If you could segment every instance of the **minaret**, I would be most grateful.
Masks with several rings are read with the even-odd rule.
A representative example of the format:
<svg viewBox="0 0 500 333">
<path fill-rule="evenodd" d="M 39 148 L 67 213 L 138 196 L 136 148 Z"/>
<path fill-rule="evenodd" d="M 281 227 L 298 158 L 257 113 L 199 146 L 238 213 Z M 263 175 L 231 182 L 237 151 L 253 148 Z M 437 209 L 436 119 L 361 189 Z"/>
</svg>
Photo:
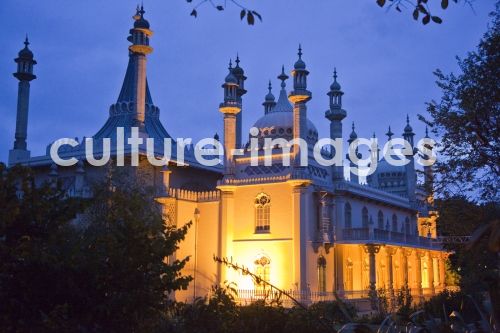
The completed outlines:
<svg viewBox="0 0 500 333">
<path fill-rule="evenodd" d="M 265 97 L 265 101 L 261 104 L 264 106 L 264 110 L 265 114 L 266 114 L 272 111 L 272 110 L 276 104 L 275 100 L 275 96 L 272 93 L 272 88 L 271 81 L 269 81 L 268 88 L 268 93 Z"/>
<path fill-rule="evenodd" d="M 235 62 L 236 64 L 232 71 L 233 75 L 236 77 L 238 85 L 237 93 L 239 105 L 242 106 L 242 96 L 246 94 L 247 91 L 244 88 L 244 83 L 247 78 L 244 74 L 243 68 L 239 66 L 240 62 L 239 55 L 237 54 Z M 242 120 L 243 113 L 241 110 L 236 117 L 236 147 L 241 149 L 242 145 L 242 124 L 243 118 Z"/>
<path fill-rule="evenodd" d="M 224 102 L 220 104 L 219 110 L 224 116 L 224 144 L 225 156 L 224 165 L 225 175 L 230 175 L 234 173 L 232 165 L 232 152 L 236 147 L 236 121 L 237 115 L 241 110 L 241 106 L 237 92 L 238 88 L 238 81 L 234 74 L 233 75 L 231 60 L 229 66 L 229 74 L 225 77 L 225 82 L 222 86 L 224 90 Z"/>
<path fill-rule="evenodd" d="M 306 65 L 302 58 L 302 50 L 299 44 L 298 55 L 298 59 L 294 65 L 294 70 L 292 71 L 293 81 L 293 90 L 289 95 L 289 99 L 293 106 L 293 138 L 306 140 L 307 112 L 307 108 L 306 103 L 310 100 L 312 96 L 311 92 L 307 90 L 307 76 L 309 73 L 306 69 Z M 295 158 L 299 158 L 299 148 L 295 153 Z M 298 148 L 297 144 L 295 147 Z"/>
<path fill-rule="evenodd" d="M 335 67 L 333 76 L 334 80 L 330 87 L 330 91 L 326 94 L 329 96 L 329 102 L 330 108 L 325 112 L 325 116 L 330 122 L 330 138 L 333 140 L 338 139 L 342 139 L 342 121 L 347 115 L 346 111 L 342 109 L 342 100 L 343 92 L 340 85 L 337 81 L 337 72 Z M 333 180 L 344 180 L 343 165 L 338 166 L 334 165 L 333 168 Z M 335 152 L 336 155 L 338 152 Z"/>
<path fill-rule="evenodd" d="M 359 182 L 359 178 L 357 174 L 351 172 L 351 168 L 356 168 L 356 166 L 353 162 L 349 156 L 349 153 L 347 153 L 346 156 L 350 163 L 350 167 L 349 171 L 350 175 L 350 181 L 355 183 L 358 184 Z M 355 141 L 358 137 L 356 132 L 355 131 L 355 125 L 353 121 L 352 126 L 352 131 L 348 140 L 348 144 L 351 145 L 351 143 Z M 358 153 L 358 149 L 356 149 L 355 153 L 358 157 L 359 159 Z"/>
<path fill-rule="evenodd" d="M 13 149 L 9 151 L 9 165 L 13 165 L 22 161 L 30 158 L 30 152 L 27 148 L 27 136 L 28 116 L 29 104 L 30 82 L 37 78 L 33 73 L 33 66 L 38 63 L 34 59 L 34 55 L 28 47 L 29 43 L 27 36 L 24 43 L 25 47 L 18 53 L 18 57 L 14 60 L 17 64 L 17 71 L 13 75 L 19 80 L 16 123 L 15 140 Z"/>
<path fill-rule="evenodd" d="M 406 125 L 404 129 L 403 137 L 410 145 L 412 150 L 411 154 L 406 156 L 410 161 L 409 163 L 405 165 L 406 176 L 407 184 L 407 193 L 410 203 L 415 202 L 416 179 L 416 175 L 414 159 L 414 135 L 413 130 L 409 122 L 409 117 L 407 114 L 406 121 Z"/>
<path fill-rule="evenodd" d="M 133 17 L 135 21 L 134 26 L 130 31 L 130 36 L 126 39 L 133 44 L 129 46 L 130 56 L 135 67 L 134 74 L 134 90 L 132 93 L 132 101 L 134 106 L 133 121 L 133 125 L 138 127 L 142 130 L 144 129 L 145 115 L 145 108 L 147 88 L 146 69 L 146 56 L 154 50 L 149 45 L 149 39 L 153 33 L 150 29 L 149 22 L 144 17 L 145 12 L 143 6 L 141 6 Z"/>
</svg>

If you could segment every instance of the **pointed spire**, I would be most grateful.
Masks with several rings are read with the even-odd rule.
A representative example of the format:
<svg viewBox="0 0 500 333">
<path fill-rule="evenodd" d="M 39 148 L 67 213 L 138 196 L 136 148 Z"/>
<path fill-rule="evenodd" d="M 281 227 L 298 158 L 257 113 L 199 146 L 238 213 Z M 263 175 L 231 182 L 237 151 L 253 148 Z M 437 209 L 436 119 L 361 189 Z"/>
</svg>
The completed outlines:
<svg viewBox="0 0 500 333">
<path fill-rule="evenodd" d="M 429 138 L 428 129 L 427 125 L 425 128 L 425 138 Z"/>
<path fill-rule="evenodd" d="M 29 44 L 30 44 L 28 39 L 28 35 L 27 33 L 25 39 L 24 44 L 27 49 Z"/>
<path fill-rule="evenodd" d="M 239 55 L 237 52 L 235 63 L 236 63 L 236 68 L 239 68 L 239 62 L 240 64 Z"/>
<path fill-rule="evenodd" d="M 410 124 L 409 120 L 409 116 L 407 113 L 406 120 L 406 125 L 404 129 L 404 135 L 413 135 L 413 130 Z"/>
<path fill-rule="evenodd" d="M 301 44 L 299 44 L 298 53 L 298 57 L 299 57 L 297 61 L 295 62 L 294 67 L 297 70 L 305 70 L 306 66 L 305 62 L 302 59 L 302 55 L 303 55 L 302 51 Z"/>
<path fill-rule="evenodd" d="M 232 60 L 230 57 L 229 62 L 229 64 L 228 67 L 229 65 L 228 69 L 231 70 L 232 70 Z"/>
<path fill-rule="evenodd" d="M 284 65 L 282 65 L 282 69 L 281 73 L 277 78 L 282 81 L 281 83 L 281 87 L 283 90 L 286 86 L 286 84 L 285 82 L 289 77 L 289 76 L 285 74 L 284 67 Z"/>
<path fill-rule="evenodd" d="M 391 127 L 389 125 L 388 130 L 389 131 L 385 134 L 388 136 L 388 140 L 391 140 L 393 135 L 395 134 L 391 131 Z"/>
</svg>

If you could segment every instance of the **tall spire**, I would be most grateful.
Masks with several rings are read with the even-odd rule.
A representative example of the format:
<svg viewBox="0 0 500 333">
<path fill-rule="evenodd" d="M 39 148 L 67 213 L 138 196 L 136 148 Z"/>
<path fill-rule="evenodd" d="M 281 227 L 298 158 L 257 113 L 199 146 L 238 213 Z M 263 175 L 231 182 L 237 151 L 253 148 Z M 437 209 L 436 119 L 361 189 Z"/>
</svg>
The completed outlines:
<svg viewBox="0 0 500 333">
<path fill-rule="evenodd" d="M 17 63 L 17 71 L 12 75 L 19 80 L 18 89 L 18 96 L 17 107 L 16 124 L 15 139 L 13 149 L 9 151 L 9 165 L 15 164 L 30 157 L 30 153 L 27 149 L 27 136 L 28 116 L 29 104 L 30 82 L 31 81 L 37 78 L 33 73 L 33 66 L 38 63 L 34 59 L 32 51 L 27 47 L 30 45 L 27 34 L 26 36 L 23 49 L 19 51 L 18 56 L 14 61 Z"/>
</svg>

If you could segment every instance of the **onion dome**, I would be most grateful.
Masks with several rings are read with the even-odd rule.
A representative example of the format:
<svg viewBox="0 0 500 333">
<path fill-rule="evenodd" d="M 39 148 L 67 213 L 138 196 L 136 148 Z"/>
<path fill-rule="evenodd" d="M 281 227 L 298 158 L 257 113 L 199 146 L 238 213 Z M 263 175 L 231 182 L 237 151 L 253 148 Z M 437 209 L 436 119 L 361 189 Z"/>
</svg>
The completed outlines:
<svg viewBox="0 0 500 333">
<path fill-rule="evenodd" d="M 299 46 L 298 53 L 299 59 L 295 62 L 294 67 L 296 69 L 304 69 L 306 68 L 306 64 L 305 63 L 302 59 L 301 57 L 302 55 L 302 51 L 300 43 Z"/>
<path fill-rule="evenodd" d="M 358 137 L 356 132 L 355 131 L 355 125 L 353 121 L 352 126 L 352 131 L 350 135 L 350 137 L 349 137 L 351 142 L 357 139 Z"/>
<path fill-rule="evenodd" d="M 24 43 L 25 47 L 18 53 L 18 57 L 21 59 L 26 60 L 32 60 L 34 56 L 33 53 L 28 47 L 29 43 L 27 35 Z"/>
<path fill-rule="evenodd" d="M 410 133 L 409 134 L 413 132 L 413 130 L 409 123 L 409 117 L 407 114 L 406 123 L 407 123 L 404 129 L 405 134 L 406 133 Z"/>
<path fill-rule="evenodd" d="M 331 91 L 339 91 L 341 90 L 341 86 L 340 85 L 337 81 L 337 72 L 335 67 L 334 69 L 334 73 L 333 78 L 334 76 L 334 81 L 330 86 Z"/>
<path fill-rule="evenodd" d="M 133 18 L 135 19 L 134 26 L 134 28 L 150 29 L 150 25 L 149 23 L 145 18 L 144 20 L 144 15 L 145 11 L 142 5 L 141 4 L 140 10 L 138 6 L 136 14 Z"/>
<path fill-rule="evenodd" d="M 232 61 L 230 60 L 228 69 L 229 71 L 228 75 L 226 76 L 225 81 L 226 83 L 237 84 L 238 82 L 238 81 L 234 74 L 233 75 Z"/>
<path fill-rule="evenodd" d="M 272 88 L 271 81 L 269 81 L 268 88 L 268 93 L 265 97 L 265 100 L 268 101 L 273 101 L 275 100 L 275 96 L 272 93 Z"/>
<path fill-rule="evenodd" d="M 240 60 L 239 61 L 239 56 L 238 53 L 235 61 L 236 65 L 232 71 L 235 76 L 244 75 L 244 71 L 242 67 L 239 66 Z"/>
</svg>

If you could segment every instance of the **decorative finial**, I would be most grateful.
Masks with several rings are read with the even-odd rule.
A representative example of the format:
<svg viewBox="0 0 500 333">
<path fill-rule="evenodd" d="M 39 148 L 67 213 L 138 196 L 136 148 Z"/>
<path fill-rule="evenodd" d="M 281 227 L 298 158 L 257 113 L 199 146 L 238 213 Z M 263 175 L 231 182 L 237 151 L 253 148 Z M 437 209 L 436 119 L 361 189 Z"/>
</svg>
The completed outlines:
<svg viewBox="0 0 500 333">
<path fill-rule="evenodd" d="M 334 82 L 337 82 L 337 74 L 336 67 L 334 67 L 334 72 L 333 79 L 334 77 Z"/>
<path fill-rule="evenodd" d="M 429 138 L 428 132 L 428 128 L 426 125 L 425 130 L 425 138 Z"/>
<path fill-rule="evenodd" d="M 271 80 L 269 80 L 268 88 L 269 92 L 270 93 L 271 93 L 272 87 Z"/>
<path fill-rule="evenodd" d="M 374 131 L 372 137 L 373 138 L 375 139 L 376 137 L 376 135 Z"/>
<path fill-rule="evenodd" d="M 301 59 L 302 54 L 302 50 L 300 42 L 299 44 L 298 53 L 299 59 Z"/>
<path fill-rule="evenodd" d="M 286 86 L 285 79 L 286 81 L 289 77 L 285 74 L 284 67 L 284 65 L 282 65 L 282 69 L 281 73 L 277 78 L 282 81 L 281 86 L 281 87 L 283 90 Z"/>
<path fill-rule="evenodd" d="M 232 59 L 229 60 L 229 65 L 228 69 L 231 70 L 232 68 Z"/>
<path fill-rule="evenodd" d="M 389 140 L 391 140 L 393 135 L 395 134 L 391 131 L 391 127 L 389 125 L 388 132 L 385 134 L 388 136 Z"/>
<path fill-rule="evenodd" d="M 27 48 L 29 44 L 30 44 L 28 38 L 28 34 L 26 34 L 26 35 L 24 44 Z"/>
<path fill-rule="evenodd" d="M 141 7 L 139 13 L 141 16 L 142 18 L 145 12 L 143 4 L 143 2 L 141 2 Z"/>
<path fill-rule="evenodd" d="M 236 60 L 235 61 L 237 69 L 239 66 L 240 60 L 239 59 L 239 55 L 237 52 Z"/>
<path fill-rule="evenodd" d="M 355 124 L 353 120 L 352 125 L 352 130 L 354 133 L 355 129 Z"/>
<path fill-rule="evenodd" d="M 406 122 L 409 126 L 409 116 L 407 113 L 406 120 Z"/>
</svg>

